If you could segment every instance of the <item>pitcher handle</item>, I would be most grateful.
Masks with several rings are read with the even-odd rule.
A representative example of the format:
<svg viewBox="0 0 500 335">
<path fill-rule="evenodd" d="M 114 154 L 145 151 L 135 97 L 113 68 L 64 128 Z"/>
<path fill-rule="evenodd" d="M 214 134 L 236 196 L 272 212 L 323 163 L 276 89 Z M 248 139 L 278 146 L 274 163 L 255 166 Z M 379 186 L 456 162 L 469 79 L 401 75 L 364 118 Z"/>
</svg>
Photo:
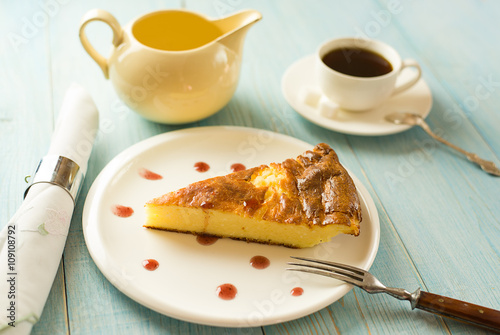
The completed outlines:
<svg viewBox="0 0 500 335">
<path fill-rule="evenodd" d="M 115 17 L 108 12 L 100 9 L 93 9 L 86 13 L 83 17 L 81 21 L 79 33 L 79 37 L 82 44 L 84 48 L 87 52 L 101 68 L 106 79 L 110 78 L 109 77 L 109 64 L 108 60 L 97 52 L 92 46 L 88 40 L 84 30 L 88 23 L 95 21 L 101 21 L 109 25 L 113 32 L 113 40 L 112 42 L 115 47 L 117 47 L 122 43 L 123 35 L 122 29 Z"/>
<path fill-rule="evenodd" d="M 412 78 L 409 79 L 400 85 L 397 86 L 391 95 L 395 95 L 400 93 L 408 89 L 417 83 L 420 78 L 421 78 L 422 72 L 421 68 L 417 61 L 416 61 L 412 59 L 405 59 L 402 63 L 402 68 L 401 66 L 400 75 L 404 69 L 407 68 L 412 67 L 416 69 L 417 71 L 413 74 Z"/>
</svg>

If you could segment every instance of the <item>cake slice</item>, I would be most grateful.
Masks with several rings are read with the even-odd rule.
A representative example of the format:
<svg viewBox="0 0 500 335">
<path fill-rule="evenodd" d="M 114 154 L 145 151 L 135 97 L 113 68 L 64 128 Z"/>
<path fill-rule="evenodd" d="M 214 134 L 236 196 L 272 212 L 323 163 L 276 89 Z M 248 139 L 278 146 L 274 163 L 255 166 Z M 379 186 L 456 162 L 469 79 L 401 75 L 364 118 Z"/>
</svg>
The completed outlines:
<svg viewBox="0 0 500 335">
<path fill-rule="evenodd" d="M 322 143 L 294 159 L 288 159 L 281 163 L 273 163 L 193 183 L 182 189 L 165 194 L 146 203 L 147 221 L 143 227 L 172 231 L 229 238 L 299 248 L 310 247 L 329 240 L 334 236 L 341 233 L 358 236 L 360 230 L 361 210 L 356 188 L 348 173 L 339 162 L 337 155 L 327 144 Z"/>
</svg>

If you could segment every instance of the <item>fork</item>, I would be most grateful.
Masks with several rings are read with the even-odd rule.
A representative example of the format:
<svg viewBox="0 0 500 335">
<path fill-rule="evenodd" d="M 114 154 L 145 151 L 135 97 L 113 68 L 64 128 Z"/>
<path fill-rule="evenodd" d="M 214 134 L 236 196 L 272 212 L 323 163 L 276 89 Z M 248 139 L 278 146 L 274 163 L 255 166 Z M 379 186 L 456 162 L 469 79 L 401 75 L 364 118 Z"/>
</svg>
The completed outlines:
<svg viewBox="0 0 500 335">
<path fill-rule="evenodd" d="M 418 288 L 415 292 L 411 293 L 403 289 L 387 287 L 380 282 L 377 278 L 367 271 L 353 266 L 327 261 L 302 257 L 290 257 L 307 263 L 290 262 L 287 264 L 297 266 L 286 270 L 305 272 L 330 277 L 356 286 L 371 294 L 376 293 L 386 293 L 400 300 L 406 300 L 410 301 L 412 309 L 416 308 L 442 316 L 465 322 L 497 331 L 500 331 L 500 311 L 443 296 L 423 291 Z"/>
</svg>

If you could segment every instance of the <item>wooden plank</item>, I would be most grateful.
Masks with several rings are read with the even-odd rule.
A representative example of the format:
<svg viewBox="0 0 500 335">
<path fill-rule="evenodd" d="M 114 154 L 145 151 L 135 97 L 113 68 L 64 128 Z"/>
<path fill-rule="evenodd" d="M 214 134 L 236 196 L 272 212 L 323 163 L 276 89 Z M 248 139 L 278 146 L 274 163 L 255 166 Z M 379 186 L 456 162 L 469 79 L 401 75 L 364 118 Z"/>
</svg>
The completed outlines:
<svg viewBox="0 0 500 335">
<path fill-rule="evenodd" d="M 392 226 L 393 233 L 386 237 L 387 241 L 382 238 L 381 245 L 381 252 L 387 246 L 383 245 L 389 243 L 394 239 L 398 240 L 400 233 L 404 238 L 404 243 L 399 243 L 401 249 L 399 253 L 392 248 L 388 248 L 392 252 L 387 257 L 396 262 L 382 266 L 375 262 L 373 269 L 376 273 L 380 272 L 389 274 L 387 280 L 392 286 L 398 284 L 403 287 L 407 285 L 416 287 L 419 286 L 425 286 L 424 282 L 427 276 L 432 276 L 432 284 L 431 288 L 440 289 L 446 288 L 448 293 L 458 293 L 452 288 L 459 284 L 455 281 L 441 285 L 436 283 L 444 282 L 439 277 L 437 269 L 439 268 L 435 263 L 427 264 L 426 260 L 433 259 L 433 254 L 422 252 L 422 245 L 430 244 L 435 245 L 432 241 L 440 241 L 443 237 L 434 235 L 428 239 L 425 236 L 426 232 L 416 231 L 411 226 L 413 222 L 403 223 L 399 222 L 404 220 L 399 218 L 392 223 L 388 218 L 386 222 L 382 217 L 382 225 L 387 225 Z M 405 185 L 406 191 L 403 198 L 398 201 L 394 201 L 394 190 L 387 189 L 387 180 L 380 178 L 381 174 L 377 171 L 391 171 L 394 157 L 387 157 L 387 152 L 393 145 L 395 135 L 390 137 L 377 139 L 373 138 L 355 137 L 349 137 L 348 142 L 353 149 L 362 167 L 361 173 L 365 173 L 369 176 L 370 180 L 369 184 L 373 184 L 376 193 L 382 192 L 384 196 L 381 200 L 385 207 L 389 204 L 389 213 L 395 212 L 404 216 L 407 221 L 408 217 L 405 212 L 408 206 L 404 206 L 402 211 L 394 206 L 401 208 L 401 203 L 411 204 L 413 202 L 420 202 L 419 206 L 412 211 L 413 217 L 422 217 L 422 213 L 419 209 L 428 205 L 434 215 L 437 210 L 436 205 L 440 205 L 439 209 L 448 205 L 436 203 L 431 197 L 428 201 L 422 202 L 420 198 L 414 200 L 415 195 L 422 194 L 440 194 L 440 185 L 436 184 L 430 190 L 426 182 L 422 188 L 422 178 L 425 182 L 425 176 L 421 175 L 415 181 L 412 185 Z M 293 29 L 296 27 L 304 27 L 307 23 L 301 23 L 299 18 L 307 17 L 307 12 L 314 12 L 316 21 L 323 22 L 335 22 L 335 28 L 342 30 L 342 27 L 349 26 L 349 21 L 353 21 L 352 13 L 356 13 L 355 8 L 351 7 L 348 10 L 344 11 L 336 6 L 336 12 L 346 13 L 347 18 L 341 17 L 335 17 L 335 21 L 332 20 L 328 21 L 327 15 L 321 16 L 319 9 L 310 4 L 305 8 L 301 8 L 299 5 L 295 4 L 285 9 L 281 7 L 281 15 L 280 19 L 281 28 L 287 30 L 290 36 L 307 44 L 307 41 L 313 40 L 320 32 L 315 30 L 313 25 L 307 30 Z M 391 298 L 370 297 L 363 300 L 362 309 L 366 308 L 365 312 L 369 312 L 372 316 L 367 323 L 371 326 L 365 331 L 370 332 L 378 328 L 385 327 L 384 332 L 388 332 L 393 326 L 392 331 L 396 331 L 396 329 L 416 329 L 420 323 L 416 323 L 411 326 L 398 324 L 398 319 L 386 312 L 386 310 L 398 308 L 397 303 L 389 301 Z M 375 37 L 385 40 L 394 45 L 406 56 L 414 54 L 417 59 L 419 54 L 414 52 L 412 45 L 408 43 L 403 33 L 399 33 L 398 26 L 394 23 L 397 27 L 391 26 L 386 27 Z M 366 24 L 374 20 L 374 16 L 367 13 L 376 13 L 384 8 L 372 7 L 366 3 L 360 4 L 360 6 L 366 7 L 358 13 L 364 13 L 355 19 L 355 23 L 351 35 L 363 30 Z M 492 261 L 491 256 L 487 256 L 482 262 L 486 269 L 489 278 L 485 279 L 483 284 L 494 282 L 493 274 L 497 273 L 496 268 L 491 269 L 491 266 L 496 267 L 499 263 Z M 439 254 L 449 254 L 449 248 L 455 253 L 462 254 L 453 241 L 457 236 L 453 234 L 448 234 L 449 238 L 444 244 L 448 250 L 441 250 Z M 460 183 L 456 183 L 454 179 L 463 180 L 463 174 L 459 174 L 449 178 L 449 181 L 454 180 L 453 185 L 457 185 L 454 190 L 450 190 L 446 196 L 451 199 L 460 187 L 464 186 Z M 487 216 L 493 224 L 483 236 L 498 236 L 496 220 Z M 436 321 L 431 323 L 425 323 L 430 328 L 427 330 L 434 332 L 445 329 L 440 322 Z M 495 252 L 492 253 L 491 247 L 492 243 L 491 240 L 486 243 L 484 248 L 480 248 L 485 255 L 492 255 L 495 259 Z M 406 22 L 407 16 L 411 16 L 413 12 L 411 6 L 405 9 L 406 16 L 392 19 L 398 22 Z M 404 157 L 405 153 L 411 153 L 415 150 L 410 148 L 411 145 L 404 145 L 403 149 L 398 150 L 399 157 Z M 424 281 L 420 280 L 416 283 L 408 280 L 407 276 L 419 277 L 419 272 L 425 274 Z M 466 223 L 467 219 L 463 220 L 458 213 L 453 213 L 453 210 L 449 210 L 446 214 L 453 214 L 455 221 Z M 334 13 L 334 8 L 325 5 L 323 8 L 323 13 Z M 462 282 L 462 286 L 475 288 L 474 281 L 480 278 L 475 278 L 467 284 Z M 473 242 L 473 249 L 485 242 L 484 238 Z M 291 8 L 295 8 L 296 12 L 305 14 L 300 15 L 283 12 Z M 409 255 L 401 254 L 407 247 L 408 244 L 412 248 Z M 469 133 L 472 133 L 476 140 L 480 140 L 478 135 L 474 130 L 469 128 Z M 448 207 L 453 208 L 459 208 L 463 205 L 460 201 Z M 483 179 L 487 182 L 491 177 L 483 175 L 479 171 L 479 178 Z M 446 270 L 453 272 L 450 268 L 460 269 L 460 264 L 454 264 Z M 468 328 L 458 323 L 451 323 L 457 330 L 461 327 Z M 289 18 L 293 20 L 293 24 L 287 25 L 283 18 Z M 495 189 L 490 189 L 489 197 L 495 198 Z M 356 164 L 348 165 L 359 176 L 358 170 L 355 168 Z M 431 83 L 432 87 L 437 86 L 438 81 L 434 78 L 430 78 L 435 81 Z M 476 201 L 479 203 L 488 203 L 488 199 L 483 199 Z M 467 253 L 470 262 L 477 262 L 475 258 L 470 258 L 470 253 Z M 413 268 L 413 263 L 417 259 L 418 270 Z M 453 230 L 453 223 L 450 222 L 447 231 Z M 422 318 L 434 320 L 434 316 L 422 316 Z M 458 273 L 454 278 L 463 278 L 463 273 Z M 335 325 L 335 329 L 342 329 L 338 321 Z M 429 224 L 434 222 L 432 215 L 429 215 Z M 482 185 L 478 189 L 488 189 L 487 185 Z M 404 274 L 408 274 L 399 279 L 396 274 Z M 410 319 L 409 310 L 403 314 Z M 423 144 L 428 144 L 423 136 L 421 140 Z M 467 166 L 468 169 L 476 172 L 473 167 Z M 494 297 L 489 303 L 491 304 L 498 298 Z M 467 164 L 469 163 L 460 161 L 456 164 Z M 421 240 L 414 237 L 424 235 Z M 485 273 L 480 273 L 475 277 L 481 277 Z M 460 261 L 460 256 L 455 259 L 456 263 Z M 427 267 L 428 271 L 421 271 L 421 267 L 425 269 Z M 397 189 L 398 198 L 400 195 L 400 189 Z M 380 316 L 373 311 L 378 309 Z M 307 320 L 305 324 L 310 324 L 311 320 Z M 437 264 L 445 266 L 442 261 Z M 380 304 L 379 298 L 385 300 Z M 378 256 L 383 260 L 388 258 Z M 378 271 L 380 265 L 383 271 Z M 362 332 L 359 327 L 355 330 Z M 447 163 L 438 166 L 447 166 Z M 374 149 L 374 142 L 382 144 L 376 144 Z M 423 170 L 423 166 L 417 167 Z M 279 20 L 274 17 L 270 19 Z M 404 267 L 402 263 L 408 264 Z M 470 295 L 465 298 L 472 298 Z M 444 172 L 439 172 L 438 176 Z M 290 328 L 285 331 L 290 332 Z M 427 229 L 431 230 L 430 225 Z M 288 47 L 283 50 L 289 50 Z M 349 318 L 350 314 L 345 317 Z M 302 327 L 299 332 L 303 331 Z M 383 319 L 383 323 L 379 322 Z M 373 301 L 376 303 L 369 303 Z"/>
<path fill-rule="evenodd" d="M 399 2 L 398 13 L 386 14 L 393 1 L 337 3 L 322 1 L 306 3 L 299 1 L 262 2 L 217 0 L 209 2 L 187 0 L 160 2 L 141 2 L 129 7 L 118 1 L 107 2 L 104 8 L 115 14 L 122 25 L 135 16 L 155 9 L 186 7 L 217 18 L 243 8 L 256 8 L 265 18 L 251 29 L 246 40 L 239 87 L 232 101 L 217 114 L 203 121 L 181 126 L 158 125 L 144 120 L 123 105 L 96 65 L 83 50 L 77 37 L 80 18 L 87 10 L 104 5 L 96 1 L 62 3 L 51 9 L 49 24 L 42 23 L 18 52 L 0 52 L 0 87 L 6 100 L 0 109 L 0 140 L 16 145 L 2 146 L 0 166 L 2 191 L 0 201 L 8 209 L 0 213 L 5 223 L 20 203 L 24 184 L 23 178 L 45 152 L 65 89 L 74 80 L 87 87 L 100 109 L 102 127 L 92 155 L 86 182 L 76 209 L 64 257 L 65 282 L 60 269 L 41 321 L 34 329 L 35 334 L 64 333 L 69 329 L 80 334 L 132 332 L 137 333 L 262 333 L 260 328 L 238 330 L 200 326 L 172 319 L 145 308 L 126 297 L 104 278 L 92 261 L 85 246 L 81 226 L 83 200 L 92 181 L 111 158 L 134 143 L 156 134 L 189 127 L 228 124 L 266 129 L 290 135 L 311 143 L 326 142 L 334 147 L 343 162 L 368 188 L 375 200 L 381 218 L 381 245 L 372 271 L 383 283 L 412 290 L 418 287 L 498 309 L 499 294 L 497 274 L 500 270 L 499 258 L 498 183 L 458 155 L 430 141 L 421 130 L 414 129 L 398 135 L 379 137 L 346 136 L 311 124 L 292 110 L 282 96 L 280 88 L 281 75 L 292 62 L 313 52 L 322 41 L 334 37 L 363 34 L 389 42 L 405 57 L 415 58 L 422 64 L 425 79 L 433 91 L 434 105 L 429 119 L 431 126 L 451 141 L 490 159 L 498 159 L 500 151 L 498 138 L 499 70 L 495 63 L 500 51 L 492 42 L 499 27 L 495 14 L 499 12 L 499 3 L 457 1 L 451 9 L 446 2 Z M 356 289 L 328 308 L 298 320 L 264 328 L 264 332 L 281 334 L 352 333 L 482 333 L 473 328 L 419 311 L 410 311 L 408 304 L 383 295 L 371 295 Z M 0 12 L 4 31 L 21 33 L 24 18 L 33 19 L 43 6 L 9 5 L 9 10 Z M 107 52 L 111 34 L 105 25 L 97 23 L 89 26 L 89 36 L 103 53 Z M 1 50 L 11 50 L 12 43 L 4 37 Z M 64 285 L 67 290 L 68 317 L 64 313 Z M 481 52 L 492 56 L 476 62 Z"/>
<path fill-rule="evenodd" d="M 500 73 L 496 61 L 500 56 L 500 51 L 493 41 L 497 40 L 499 4 L 495 2 L 490 3 L 474 2 L 462 2 L 455 5 L 450 12 L 448 3 L 441 1 L 431 3 L 431 7 L 415 3 L 405 3 L 406 7 L 397 18 L 398 23 L 409 41 L 422 59 L 429 67 L 429 71 L 439 78 L 439 85 L 445 89 L 444 93 L 451 96 L 453 103 L 444 105 L 438 111 L 443 121 L 447 121 L 446 128 L 451 132 L 450 136 L 467 146 L 473 145 L 470 150 L 482 150 L 488 158 L 498 160 L 500 156 L 500 144 L 498 140 L 498 128 L 500 117 L 497 111 L 500 87 Z M 470 122 L 484 140 L 479 142 L 473 142 L 462 136 L 470 130 L 462 127 Z M 489 154 L 488 150 L 493 150 L 494 155 Z"/>
<path fill-rule="evenodd" d="M 332 37 L 331 31 L 344 27 L 341 15 L 333 21 L 320 14 L 321 8 L 327 13 L 333 12 L 332 8 L 324 2 L 313 4 L 292 3 L 288 2 L 288 6 L 270 5 L 255 8 L 263 12 L 264 19 L 256 25 L 253 33 L 261 38 L 254 37 L 258 44 L 259 48 L 247 48 L 245 52 L 253 62 L 248 65 L 249 72 L 243 71 L 240 86 L 244 88 L 237 92 L 235 99 L 239 99 L 238 93 L 243 92 L 247 95 L 255 94 L 260 98 L 256 102 L 249 98 L 244 101 L 248 111 L 254 117 L 252 126 L 269 129 L 298 137 L 312 143 L 327 141 L 335 147 L 343 161 L 367 185 L 371 184 L 364 178 L 364 171 L 360 168 L 358 159 L 345 135 L 334 133 L 311 124 L 300 117 L 286 105 L 280 91 L 281 75 L 292 62 L 314 51 L 319 43 Z M 266 332 L 299 334 L 306 333 L 331 333 L 334 329 L 338 332 L 369 332 L 375 329 L 382 329 L 387 332 L 403 329 L 416 329 L 424 326 L 406 315 L 410 313 L 408 308 L 396 316 L 386 313 L 387 309 L 401 310 L 400 302 L 388 297 L 363 297 L 356 299 L 353 294 L 344 298 L 344 307 L 337 302 L 328 309 L 302 319 L 274 326 L 265 327 Z M 390 259 L 398 259 L 398 264 L 390 274 L 391 281 L 422 286 L 408 256 L 404 252 L 404 248 L 400 242 L 398 248 L 394 248 L 390 243 L 398 239 L 397 234 L 389 229 L 384 229 L 380 252 L 388 252 Z M 429 330 L 438 331 L 444 329 L 437 319 L 432 316 L 427 324 Z M 258 86 L 246 87 L 245 75 L 252 75 Z M 315 20 L 334 26 L 333 28 L 315 27 L 309 23 Z M 364 315 L 373 315 L 373 310 L 383 313 L 382 317 L 377 315 L 367 320 Z M 277 127 L 267 121 L 275 117 L 279 122 Z M 337 13 L 354 13 L 342 8 L 336 8 Z M 352 21 L 352 17 L 346 15 L 345 20 Z M 274 29 L 280 32 L 275 34 L 269 34 Z M 252 39 L 252 32 L 249 32 L 249 44 Z M 276 50 L 287 50 L 277 55 Z M 382 220 L 382 226 L 391 224 Z M 381 324 L 377 323 L 380 319 L 385 321 Z M 283 38 L 285 31 L 288 38 Z M 239 112 L 235 107 L 233 113 Z M 377 263 L 373 267 L 377 271 Z"/>
<path fill-rule="evenodd" d="M 2 103 L 0 107 L 0 140 L 3 144 L 0 148 L 0 173 L 0 203 L 2 207 L 0 218 L 2 229 L 21 204 L 26 186 L 25 177 L 32 174 L 38 162 L 47 152 L 54 124 L 54 110 L 51 97 L 50 58 L 46 47 L 49 20 L 40 4 L 33 5 L 29 3 L 4 3 L 0 12 L 0 29 L 3 33 L 0 42 L 0 89 L 2 97 Z M 68 326 L 66 318 L 63 271 L 60 266 L 39 323 L 33 329 L 33 334 L 63 334 L 67 332 Z"/>
<path fill-rule="evenodd" d="M 430 291 L 499 309 L 500 296 L 498 290 L 499 252 L 498 248 L 499 218 L 490 209 L 497 206 L 499 197 L 498 180 L 486 174 L 460 156 L 433 142 L 421 130 L 415 129 L 403 134 L 367 140 L 353 137 L 352 142 L 377 193 L 425 284 Z M 470 115 L 465 116 L 459 107 L 461 101 L 455 98 L 463 93 L 452 92 L 455 88 L 441 84 L 449 80 L 460 86 L 455 76 L 460 76 L 462 81 L 477 82 L 477 70 L 474 63 L 462 60 L 458 45 L 473 44 L 475 50 L 489 50 L 483 39 L 477 40 L 461 34 L 453 34 L 453 39 L 442 38 L 454 31 L 465 31 L 463 17 L 474 18 L 474 25 L 466 24 L 467 29 L 484 32 L 493 23 L 480 10 L 467 4 L 465 8 L 459 5 L 455 6 L 453 15 L 446 20 L 438 35 L 435 29 L 420 23 L 427 10 L 424 6 L 414 3 L 396 19 L 410 45 L 407 47 L 424 66 L 424 77 L 432 88 L 435 102 L 430 117 L 431 126 L 453 142 L 490 159 L 494 157 L 498 149 L 498 140 L 490 135 L 495 127 L 495 116 L 490 119 L 493 123 L 483 122 L 490 117 L 480 117 L 480 128 Z M 471 328 L 459 323 L 445 321 L 450 330 L 460 332 Z M 456 71 L 457 63 L 463 66 L 463 71 Z M 399 200 L 393 201 L 396 193 Z M 429 40 L 435 44 L 429 47 Z M 435 8 L 437 14 L 441 9 Z"/>
<path fill-rule="evenodd" d="M 222 332 L 219 328 L 201 326 L 176 320 L 150 310 L 130 299 L 117 290 L 102 274 L 97 268 L 90 257 L 84 241 L 81 224 L 81 215 L 85 197 L 92 182 L 105 165 L 117 154 L 131 145 L 147 137 L 180 127 L 156 125 L 141 118 L 124 106 L 113 90 L 110 83 L 105 80 L 99 68 L 84 51 L 78 38 L 78 30 L 80 19 L 86 11 L 95 8 L 103 8 L 114 14 L 122 25 L 140 14 L 159 9 L 180 7 L 175 0 L 160 4 L 155 2 L 143 2 L 126 7 L 120 2 L 107 3 L 105 8 L 98 0 L 84 3 L 69 3 L 61 9 L 51 26 L 51 48 L 55 102 L 62 101 L 66 87 L 73 81 L 80 83 L 89 90 L 99 108 L 101 120 L 101 128 L 91 157 L 86 180 L 76 207 L 65 251 L 66 264 L 65 269 L 70 328 L 71 332 L 76 334 L 115 333 L 153 334 L 182 333 L 213 334 Z M 89 38 L 104 55 L 111 41 L 111 34 L 107 26 L 98 23 L 88 27 Z M 261 333 L 260 328 L 249 330 L 250 334 Z M 225 334 L 237 333 L 237 330 L 221 330 Z"/>
<path fill-rule="evenodd" d="M 48 59 L 45 52 L 45 36 L 43 28 L 34 27 L 32 32 L 28 27 L 34 24 L 30 20 L 33 12 L 28 5 L 16 6 L 0 12 L 2 29 L 5 33 L 1 40 L 2 51 L 0 53 L 0 86 L 4 101 L 0 110 L 0 140 L 7 145 L 1 145 L 2 155 L 0 166 L 2 173 L 2 191 L 0 195 L 1 203 L 9 206 L 0 213 L 2 222 L 6 223 L 21 204 L 26 184 L 25 177 L 32 174 L 39 160 L 47 151 L 53 124 L 52 108 L 50 96 L 50 79 L 47 67 Z"/>
</svg>

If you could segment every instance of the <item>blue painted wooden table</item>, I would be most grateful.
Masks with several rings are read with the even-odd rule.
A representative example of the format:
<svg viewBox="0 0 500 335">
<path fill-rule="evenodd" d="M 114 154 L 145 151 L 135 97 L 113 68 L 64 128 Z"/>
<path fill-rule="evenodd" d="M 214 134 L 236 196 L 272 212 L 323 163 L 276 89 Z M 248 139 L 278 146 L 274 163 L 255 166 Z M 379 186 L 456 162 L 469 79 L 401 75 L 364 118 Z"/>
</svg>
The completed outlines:
<svg viewBox="0 0 500 335">
<path fill-rule="evenodd" d="M 331 38 L 345 36 L 365 36 L 382 40 L 395 47 L 403 57 L 415 58 L 422 66 L 424 79 L 432 90 L 433 104 L 427 120 L 444 138 L 498 164 L 500 160 L 500 3 L 493 1 L 329 1 L 308 2 L 295 0 L 269 2 L 249 0 L 109 1 L 51 0 L 47 1 L 0 2 L 0 180 L 1 226 L 5 225 L 21 203 L 27 176 L 46 152 L 65 90 L 73 82 L 78 82 L 89 90 L 109 131 L 101 133 L 94 147 L 85 183 L 74 214 L 62 261 L 41 319 L 34 327 L 33 334 L 217 334 L 221 333 L 278 334 L 385 334 L 389 333 L 428 334 L 482 334 L 483 330 L 416 310 L 412 312 L 409 305 L 385 295 L 370 295 L 356 288 L 327 308 L 297 320 L 260 328 L 238 329 L 211 327 L 183 322 L 151 311 L 120 293 L 99 271 L 87 251 L 82 231 L 82 211 L 85 197 L 96 176 L 113 157 L 133 144 L 157 134 L 190 127 L 221 125 L 233 125 L 265 129 L 285 134 L 311 143 L 326 142 L 336 150 L 344 164 L 359 177 L 375 201 L 380 216 L 381 236 L 379 251 L 371 270 L 382 282 L 409 290 L 422 289 L 500 310 L 500 179 L 490 176 L 447 147 L 431 142 L 421 129 L 414 128 L 399 134 L 378 137 L 347 135 L 322 128 L 299 116 L 286 102 L 281 92 L 280 81 L 285 70 L 295 61 L 314 52 L 320 43 Z M 263 20 L 252 28 L 245 43 L 243 67 L 238 88 L 231 102 L 218 113 L 200 122 L 179 126 L 162 125 L 148 122 L 123 106 L 101 71 L 84 51 L 78 38 L 79 20 L 91 8 L 102 8 L 113 13 L 122 24 L 147 11 L 184 7 L 217 18 L 243 8 L 253 8 L 263 13 Z M 89 25 L 90 38 L 103 53 L 110 49 L 111 33 L 106 25 Z"/>
</svg>

